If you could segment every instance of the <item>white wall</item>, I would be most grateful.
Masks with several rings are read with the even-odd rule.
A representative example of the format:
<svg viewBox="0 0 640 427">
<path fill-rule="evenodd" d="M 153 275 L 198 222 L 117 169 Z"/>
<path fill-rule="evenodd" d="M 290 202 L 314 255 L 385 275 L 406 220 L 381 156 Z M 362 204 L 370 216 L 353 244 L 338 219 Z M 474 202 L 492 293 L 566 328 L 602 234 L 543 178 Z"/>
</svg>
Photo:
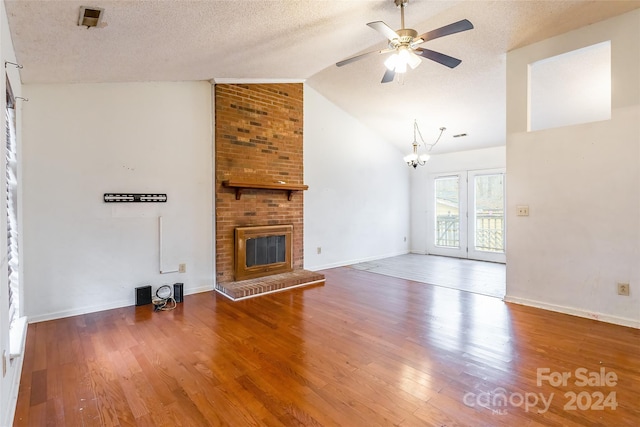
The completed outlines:
<svg viewBox="0 0 640 427">
<path fill-rule="evenodd" d="M 305 182 L 309 187 L 304 196 L 304 240 L 305 268 L 314 270 L 352 264 L 358 262 L 408 253 L 409 227 L 409 168 L 402 160 L 403 154 L 310 87 L 305 84 L 304 109 L 304 172 Z M 322 248 L 321 254 L 316 253 L 318 246 Z"/>
<path fill-rule="evenodd" d="M 213 289 L 212 110 L 212 93 L 210 84 L 203 82 L 187 83 L 151 83 L 24 85 L 24 91 L 29 100 L 23 111 L 24 265 L 25 308 L 31 322 L 124 306 L 134 305 L 134 287 L 151 284 L 154 290 L 160 285 L 183 281 L 185 294 Z M 167 193 L 168 203 L 103 203 L 103 194 L 108 192 Z M 187 273 L 159 274 L 157 217 L 161 215 L 164 220 L 164 270 L 177 269 L 178 263 L 187 263 Z"/>
<path fill-rule="evenodd" d="M 512 52 L 507 55 L 507 191 L 508 209 L 507 300 L 640 328 L 640 78 L 640 9 Z M 611 39 L 612 53 L 612 116 L 610 120 L 527 133 L 527 67 L 531 62 Z M 631 296 L 617 296 L 617 282 L 630 283 Z M 515 217 L 515 205 L 530 205 L 530 217 Z"/>
<path fill-rule="evenodd" d="M 9 360 L 11 334 L 21 349 L 24 345 L 24 335 L 14 327 L 10 335 L 8 320 L 8 292 L 6 224 L 7 212 L 6 199 L 3 195 L 0 199 L 0 255 L 0 271 L 4 273 L 0 275 L 0 345 L 1 357 L 5 358 L 7 370 L 0 379 L 0 426 L 8 426 L 12 424 L 23 361 L 21 356 Z M 0 60 L 3 65 L 5 61 L 16 62 L 4 4 L 0 2 Z M 23 96 L 19 73 L 18 69 L 9 63 L 4 69 L 11 84 L 14 96 Z M 5 166 L 6 150 L 6 145 L 4 141 L 0 146 L 0 184 L 3 194 L 6 188 L 6 170 Z M 5 135 L 5 125 L 4 114 L 6 106 L 6 98 L 1 96 L 0 106 L 3 116 L 0 127 L 0 134 Z M 20 126 L 22 101 L 16 101 L 16 118 L 18 130 Z M 6 90 L 5 77 L 0 80 L 0 89 L 4 94 Z M 17 138 L 20 142 L 20 132 L 17 132 Z"/>
<path fill-rule="evenodd" d="M 433 188 L 428 185 L 428 178 L 430 174 L 464 171 L 505 168 L 506 159 L 505 146 L 497 146 L 497 147 L 436 155 L 432 155 L 428 162 L 425 166 L 419 166 L 411 172 L 411 234 L 410 247 L 412 253 L 427 254 L 427 240 L 429 233 L 428 229 L 430 213 L 428 200 L 434 200 Z M 507 186 L 509 179 L 507 175 Z"/>
</svg>

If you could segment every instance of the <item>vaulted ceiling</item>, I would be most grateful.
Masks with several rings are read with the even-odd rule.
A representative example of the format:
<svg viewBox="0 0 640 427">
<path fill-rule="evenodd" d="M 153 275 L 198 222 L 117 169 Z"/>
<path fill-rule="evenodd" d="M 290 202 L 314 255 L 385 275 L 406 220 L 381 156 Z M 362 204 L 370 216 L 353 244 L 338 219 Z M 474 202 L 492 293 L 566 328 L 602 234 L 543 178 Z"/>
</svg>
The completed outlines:
<svg viewBox="0 0 640 427">
<path fill-rule="evenodd" d="M 219 82 L 305 81 L 324 96 L 404 151 L 408 151 L 413 140 L 413 120 L 417 119 L 422 134 L 429 143 L 436 139 L 441 126 L 448 128 L 434 153 L 503 145 L 505 141 L 505 66 L 506 52 L 640 7 L 640 1 L 444 1 L 410 0 L 405 10 L 405 26 L 423 33 L 466 17 L 474 24 L 474 29 L 428 42 L 423 46 L 463 60 L 457 68 L 451 69 L 426 59 L 416 70 L 409 70 L 402 85 L 396 82 L 381 84 L 384 56 L 375 55 L 343 67 L 336 67 L 334 63 L 356 54 L 386 47 L 386 39 L 365 24 L 380 19 L 394 29 L 400 28 L 400 12 L 393 1 L 299 0 L 278 1 L 226 0 L 70 1 L 5 0 L 9 23 L 23 83 L 70 83 L 213 80 Z M 80 6 L 95 6 L 106 9 L 99 28 L 77 26 Z M 469 136 L 452 138 L 461 132 Z"/>
</svg>

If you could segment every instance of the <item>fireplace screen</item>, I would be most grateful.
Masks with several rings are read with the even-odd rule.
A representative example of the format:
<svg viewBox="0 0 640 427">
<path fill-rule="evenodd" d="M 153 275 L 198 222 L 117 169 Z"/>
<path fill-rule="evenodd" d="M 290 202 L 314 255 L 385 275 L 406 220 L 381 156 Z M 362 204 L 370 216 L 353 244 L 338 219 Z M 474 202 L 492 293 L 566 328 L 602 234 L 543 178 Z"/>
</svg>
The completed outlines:
<svg viewBox="0 0 640 427">
<path fill-rule="evenodd" d="M 261 226 L 241 227 L 235 228 L 235 280 L 243 280 L 292 271 L 293 231 L 293 225 L 278 225 L 276 226 Z"/>
<path fill-rule="evenodd" d="M 271 236 L 246 239 L 246 267 L 250 267 L 268 264 L 285 262 L 286 248 L 285 249 L 286 240 L 285 235 L 279 235 L 275 236 Z"/>
</svg>

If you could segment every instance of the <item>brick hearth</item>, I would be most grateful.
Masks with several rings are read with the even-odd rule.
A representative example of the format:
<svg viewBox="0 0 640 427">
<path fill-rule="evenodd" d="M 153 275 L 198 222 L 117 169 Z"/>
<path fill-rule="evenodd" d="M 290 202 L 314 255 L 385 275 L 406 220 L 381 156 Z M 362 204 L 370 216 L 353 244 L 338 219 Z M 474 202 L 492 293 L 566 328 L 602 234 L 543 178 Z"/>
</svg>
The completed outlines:
<svg viewBox="0 0 640 427">
<path fill-rule="evenodd" d="M 305 270 L 297 270 L 292 272 L 279 274 L 258 278 L 226 283 L 216 283 L 216 290 L 231 299 L 238 300 L 250 298 L 259 295 L 281 291 L 304 286 L 321 285 L 325 283 L 325 277 L 321 274 Z"/>
</svg>

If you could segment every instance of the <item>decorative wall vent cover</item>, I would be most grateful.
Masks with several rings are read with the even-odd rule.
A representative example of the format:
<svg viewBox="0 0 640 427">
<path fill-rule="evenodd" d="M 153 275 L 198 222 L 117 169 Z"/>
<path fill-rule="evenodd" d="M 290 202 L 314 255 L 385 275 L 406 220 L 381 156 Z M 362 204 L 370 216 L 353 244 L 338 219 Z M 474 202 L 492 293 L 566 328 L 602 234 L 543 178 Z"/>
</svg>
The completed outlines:
<svg viewBox="0 0 640 427">
<path fill-rule="evenodd" d="M 88 28 L 93 27 L 97 27 L 101 23 L 104 12 L 104 8 L 94 7 L 80 6 L 80 12 L 79 17 L 78 26 L 85 26 Z"/>
</svg>

